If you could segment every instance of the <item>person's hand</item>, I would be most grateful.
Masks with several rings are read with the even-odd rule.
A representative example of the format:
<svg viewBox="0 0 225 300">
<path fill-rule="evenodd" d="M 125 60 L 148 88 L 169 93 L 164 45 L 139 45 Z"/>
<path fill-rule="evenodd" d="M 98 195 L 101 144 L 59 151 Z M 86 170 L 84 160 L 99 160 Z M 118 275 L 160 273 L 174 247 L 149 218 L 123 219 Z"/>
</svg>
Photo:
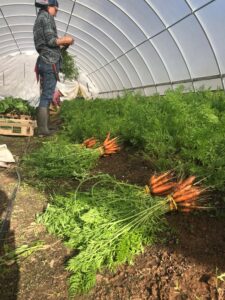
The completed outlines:
<svg viewBox="0 0 225 300">
<path fill-rule="evenodd" d="M 64 41 L 64 45 L 72 45 L 74 42 L 74 38 L 68 35 L 69 36 L 65 36 L 63 37 Z"/>
<path fill-rule="evenodd" d="M 62 46 L 69 46 L 73 44 L 74 42 L 74 38 L 71 36 L 68 35 L 61 38 L 58 38 L 56 41 L 57 45 Z"/>
<path fill-rule="evenodd" d="M 58 90 L 57 89 L 54 93 L 52 101 L 53 106 L 57 106 L 56 107 L 61 105 L 60 98 L 61 95 L 62 97 L 62 93 Z"/>
</svg>

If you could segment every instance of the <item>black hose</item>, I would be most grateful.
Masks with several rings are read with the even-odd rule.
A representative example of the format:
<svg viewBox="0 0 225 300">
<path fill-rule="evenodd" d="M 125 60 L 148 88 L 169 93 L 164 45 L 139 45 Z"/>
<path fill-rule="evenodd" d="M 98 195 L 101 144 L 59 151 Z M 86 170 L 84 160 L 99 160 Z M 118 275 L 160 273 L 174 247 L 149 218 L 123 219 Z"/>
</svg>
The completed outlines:
<svg viewBox="0 0 225 300">
<path fill-rule="evenodd" d="M 13 208 L 13 207 L 16 197 L 18 191 L 21 183 L 21 177 L 17 167 L 16 166 L 17 182 L 17 183 L 13 190 L 12 195 L 10 196 L 6 211 L 5 210 L 5 215 L 0 228 L 0 245 L 4 242 L 5 236 L 9 229 L 10 225 L 10 221 Z"/>
<path fill-rule="evenodd" d="M 13 190 L 11 197 L 9 199 L 8 205 L 4 215 L 5 215 L 2 221 L 2 223 L 0 229 L 0 246 L 2 241 L 3 244 L 4 242 L 5 236 L 8 231 L 9 231 L 10 227 L 10 221 L 12 213 L 13 207 L 16 197 L 18 191 L 21 183 L 21 177 L 18 169 L 21 160 L 19 161 L 17 161 L 16 170 L 17 179 L 17 183 Z M 25 149 L 24 149 L 22 157 L 27 154 L 27 151 L 30 144 L 30 137 L 28 137 L 26 143 Z"/>
</svg>

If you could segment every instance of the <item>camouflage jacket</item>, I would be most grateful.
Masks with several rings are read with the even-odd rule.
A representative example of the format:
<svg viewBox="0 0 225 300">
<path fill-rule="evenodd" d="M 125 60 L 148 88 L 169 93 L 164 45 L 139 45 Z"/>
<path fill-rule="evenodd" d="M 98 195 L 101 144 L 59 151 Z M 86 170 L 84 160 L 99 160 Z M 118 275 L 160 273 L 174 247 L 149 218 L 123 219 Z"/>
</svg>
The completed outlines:
<svg viewBox="0 0 225 300">
<path fill-rule="evenodd" d="M 55 63 L 59 62 L 59 61 L 61 57 L 60 47 L 56 44 L 56 40 L 58 37 L 54 17 L 50 15 L 47 11 L 43 10 L 39 10 L 38 16 L 37 17 L 33 28 L 34 42 L 36 50 L 46 63 L 54 64 Z"/>
</svg>

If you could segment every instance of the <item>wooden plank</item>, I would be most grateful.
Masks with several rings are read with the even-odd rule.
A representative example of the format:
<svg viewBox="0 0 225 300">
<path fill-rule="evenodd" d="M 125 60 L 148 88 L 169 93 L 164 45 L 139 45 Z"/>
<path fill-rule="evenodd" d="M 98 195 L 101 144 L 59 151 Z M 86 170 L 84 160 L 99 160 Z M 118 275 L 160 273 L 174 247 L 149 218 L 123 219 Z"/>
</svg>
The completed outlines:
<svg viewBox="0 0 225 300">
<path fill-rule="evenodd" d="M 33 136 L 34 132 L 34 128 L 36 127 L 36 121 L 23 119 L 6 119 L 8 118 L 1 119 L 0 117 L 0 135 L 4 135 L 21 136 Z"/>
<path fill-rule="evenodd" d="M 20 119 L 31 120 L 31 116 L 27 115 L 19 115 L 13 114 L 7 113 L 9 114 L 0 114 L 0 120 L 1 118 L 5 118 L 9 119 L 7 118 L 14 119 Z"/>
</svg>

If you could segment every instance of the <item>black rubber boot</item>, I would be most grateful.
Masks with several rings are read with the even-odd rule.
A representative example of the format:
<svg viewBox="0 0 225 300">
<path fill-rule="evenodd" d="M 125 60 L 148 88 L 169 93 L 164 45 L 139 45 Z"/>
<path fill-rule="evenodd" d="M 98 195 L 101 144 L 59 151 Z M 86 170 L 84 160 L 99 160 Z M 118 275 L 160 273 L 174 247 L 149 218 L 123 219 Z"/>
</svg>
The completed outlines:
<svg viewBox="0 0 225 300">
<path fill-rule="evenodd" d="M 39 136 L 50 136 L 52 134 L 49 130 L 48 128 L 49 116 L 49 111 L 48 107 L 40 107 L 38 108 L 37 119 L 37 123 L 38 131 L 37 129 L 38 135 Z"/>
<path fill-rule="evenodd" d="M 48 108 L 48 117 L 49 115 L 48 122 L 48 128 L 51 132 L 55 132 L 57 130 L 57 126 L 53 124 L 51 124 L 50 119 L 50 108 Z"/>
</svg>

